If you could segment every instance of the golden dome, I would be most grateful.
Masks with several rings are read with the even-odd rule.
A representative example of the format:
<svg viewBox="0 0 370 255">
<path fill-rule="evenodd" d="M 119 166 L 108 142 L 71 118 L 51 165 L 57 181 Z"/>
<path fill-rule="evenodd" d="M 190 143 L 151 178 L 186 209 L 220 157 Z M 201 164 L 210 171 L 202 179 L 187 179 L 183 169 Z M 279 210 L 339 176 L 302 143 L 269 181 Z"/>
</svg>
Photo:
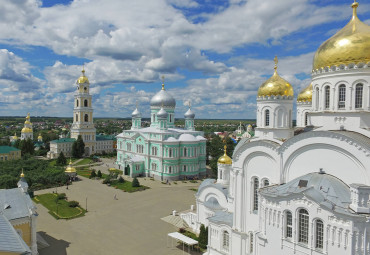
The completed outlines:
<svg viewBox="0 0 370 255">
<path fill-rule="evenodd" d="M 14 140 L 17 140 L 18 138 L 16 134 L 16 132 L 13 137 Z"/>
<path fill-rule="evenodd" d="M 85 83 L 89 83 L 89 80 L 88 79 L 85 75 L 85 71 L 83 68 L 82 73 L 82 75 L 78 78 L 77 83 L 81 84 Z"/>
<path fill-rule="evenodd" d="M 279 76 L 277 72 L 277 65 L 278 61 L 276 56 L 274 60 L 275 62 L 275 66 L 274 68 L 275 70 L 273 75 L 259 87 L 258 92 L 258 97 L 271 96 L 289 96 L 293 97 L 294 93 L 292 86 L 284 79 Z"/>
<path fill-rule="evenodd" d="M 31 128 L 24 127 L 21 131 L 23 133 L 32 133 L 33 132 Z"/>
<path fill-rule="evenodd" d="M 23 123 L 27 124 L 31 124 L 32 123 L 28 120 L 27 120 Z"/>
<path fill-rule="evenodd" d="M 23 168 L 20 176 L 22 178 L 26 177 L 25 176 L 23 170 Z"/>
<path fill-rule="evenodd" d="M 310 84 L 310 85 L 303 89 L 299 94 L 297 98 L 297 102 L 312 102 L 312 84 Z"/>
<path fill-rule="evenodd" d="M 65 171 L 65 173 L 75 173 L 76 171 L 77 170 L 73 167 L 72 166 L 72 161 L 70 160 L 69 164 Z"/>
<path fill-rule="evenodd" d="M 359 20 L 356 11 L 358 5 L 357 1 L 352 4 L 353 14 L 352 18 L 347 25 L 322 44 L 316 52 L 313 61 L 313 70 L 327 67 L 351 64 L 366 63 L 370 61 L 370 27 Z"/>
<path fill-rule="evenodd" d="M 39 132 L 38 140 L 42 140 L 41 132 L 40 134 Z"/>
<path fill-rule="evenodd" d="M 225 144 L 224 147 L 224 155 L 219 158 L 218 161 L 219 164 L 227 164 L 231 165 L 232 163 L 232 159 L 226 154 L 226 150 L 227 146 Z"/>
</svg>

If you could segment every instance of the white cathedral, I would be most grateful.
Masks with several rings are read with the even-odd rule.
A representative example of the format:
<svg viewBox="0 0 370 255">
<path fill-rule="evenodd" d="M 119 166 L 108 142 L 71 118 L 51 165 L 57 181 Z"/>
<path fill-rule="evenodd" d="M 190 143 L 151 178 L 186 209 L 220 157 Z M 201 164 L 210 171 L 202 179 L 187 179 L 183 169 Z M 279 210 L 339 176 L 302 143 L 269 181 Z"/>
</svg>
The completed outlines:
<svg viewBox="0 0 370 255">
<path fill-rule="evenodd" d="M 206 179 L 200 186 L 196 195 L 196 211 L 182 214 L 181 217 L 197 232 L 201 224 L 208 226 L 208 246 L 205 254 L 260 255 L 309 255 L 327 254 L 331 255 L 370 254 L 370 61 L 370 27 L 359 20 L 356 13 L 358 3 L 352 3 L 353 16 L 348 24 L 320 46 L 313 58 L 312 83 L 297 96 L 297 123 L 299 134 L 294 135 L 292 123 L 293 98 L 294 94 L 292 86 L 278 75 L 276 64 L 274 74 L 258 89 L 257 106 L 257 126 L 254 138 L 243 138 L 238 144 L 231 159 L 226 154 L 218 160 L 218 180 Z"/>
</svg>

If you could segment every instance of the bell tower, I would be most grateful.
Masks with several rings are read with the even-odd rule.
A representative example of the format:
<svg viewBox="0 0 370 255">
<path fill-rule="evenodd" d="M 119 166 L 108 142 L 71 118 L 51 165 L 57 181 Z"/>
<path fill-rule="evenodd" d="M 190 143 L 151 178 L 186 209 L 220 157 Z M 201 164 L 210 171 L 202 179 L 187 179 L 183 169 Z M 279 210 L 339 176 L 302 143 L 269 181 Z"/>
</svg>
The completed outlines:
<svg viewBox="0 0 370 255">
<path fill-rule="evenodd" d="M 94 126 L 93 119 L 92 97 L 89 93 L 89 86 L 90 84 L 88 79 L 85 75 L 84 67 L 81 75 L 76 82 L 77 86 L 77 90 L 74 96 L 73 124 L 71 130 L 71 138 L 77 139 L 80 134 L 85 144 L 85 155 L 90 155 L 96 153 L 96 130 Z"/>
</svg>

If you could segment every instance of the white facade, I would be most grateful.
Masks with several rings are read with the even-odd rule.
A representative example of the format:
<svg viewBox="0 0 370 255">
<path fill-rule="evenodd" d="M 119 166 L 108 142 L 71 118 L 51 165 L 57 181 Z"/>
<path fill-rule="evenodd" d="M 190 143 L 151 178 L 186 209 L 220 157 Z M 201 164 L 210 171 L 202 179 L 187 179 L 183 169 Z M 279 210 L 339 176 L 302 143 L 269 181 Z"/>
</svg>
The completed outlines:
<svg viewBox="0 0 370 255">
<path fill-rule="evenodd" d="M 312 76 L 312 99 L 298 104 L 297 127 L 313 126 L 310 132 L 306 128 L 298 135 L 294 136 L 281 130 L 290 130 L 291 122 L 289 115 L 293 103 L 278 96 L 260 97 L 257 102 L 257 128 L 255 137 L 241 140 L 234 151 L 232 165 L 229 174 L 223 174 L 229 166 L 220 164 L 218 180 L 207 179 L 201 184 L 196 195 L 197 210 L 180 216 L 197 232 L 202 223 L 209 227 L 208 249 L 205 254 L 260 255 L 327 254 L 334 255 L 370 254 L 370 105 L 370 69 L 367 64 L 355 63 L 332 68 L 314 69 Z M 281 108 L 287 116 L 279 126 L 276 110 Z M 271 108 L 270 122 L 266 126 L 264 110 L 267 106 Z M 367 25 L 361 32 L 363 37 L 370 36 L 370 29 Z M 359 3 L 353 3 L 354 17 L 351 22 L 357 22 L 356 9 Z M 362 45 L 358 45 L 342 54 L 338 49 L 338 60 L 352 49 L 356 50 Z M 367 59 L 369 53 L 364 50 L 363 53 Z M 349 33 L 357 32 L 354 27 Z M 318 60 L 313 66 L 321 64 Z M 357 37 L 356 43 L 362 41 Z"/>
</svg>

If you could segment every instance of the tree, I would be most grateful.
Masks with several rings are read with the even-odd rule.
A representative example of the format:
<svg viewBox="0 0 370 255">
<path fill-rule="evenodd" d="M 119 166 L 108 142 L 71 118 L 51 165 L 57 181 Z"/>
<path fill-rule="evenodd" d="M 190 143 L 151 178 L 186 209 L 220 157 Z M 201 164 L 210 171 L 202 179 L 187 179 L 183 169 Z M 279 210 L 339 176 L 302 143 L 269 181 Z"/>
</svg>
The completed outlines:
<svg viewBox="0 0 370 255">
<path fill-rule="evenodd" d="M 200 228 L 199 239 L 199 246 L 200 248 L 205 249 L 207 248 L 208 240 L 208 226 L 207 228 L 202 224 Z"/>
<path fill-rule="evenodd" d="M 132 184 L 132 187 L 140 187 L 140 184 L 137 178 L 138 177 L 134 177 Z"/>
<path fill-rule="evenodd" d="M 56 164 L 59 165 L 66 165 L 67 163 L 67 159 L 65 157 L 63 152 L 60 152 L 60 153 L 57 159 Z"/>
<path fill-rule="evenodd" d="M 83 157 L 85 150 L 85 145 L 81 136 L 82 135 L 79 135 L 76 141 L 73 143 L 72 148 L 72 153 L 73 157 L 79 158 Z"/>
<path fill-rule="evenodd" d="M 21 149 L 22 155 L 29 154 L 33 155 L 34 153 L 34 145 L 31 139 L 29 138 L 25 140 L 22 140 L 20 145 Z"/>
<path fill-rule="evenodd" d="M 92 178 L 96 177 L 96 173 L 95 170 L 92 170 L 90 176 L 90 178 Z"/>
<path fill-rule="evenodd" d="M 230 158 L 231 157 L 233 153 L 235 145 L 233 141 L 230 137 L 226 137 L 225 142 L 225 143 L 222 141 L 220 137 L 215 135 L 211 137 L 211 140 L 207 146 L 208 153 L 211 158 L 209 162 L 209 164 L 212 170 L 214 175 L 217 176 L 217 162 L 220 156 L 221 157 L 224 153 L 224 146 L 226 142 L 227 150 L 227 154 Z"/>
<path fill-rule="evenodd" d="M 118 180 L 119 183 L 124 183 L 124 180 L 122 176 L 120 176 Z"/>
<path fill-rule="evenodd" d="M 98 170 L 97 175 L 98 178 L 101 178 L 102 176 L 102 174 L 100 170 Z"/>
</svg>

